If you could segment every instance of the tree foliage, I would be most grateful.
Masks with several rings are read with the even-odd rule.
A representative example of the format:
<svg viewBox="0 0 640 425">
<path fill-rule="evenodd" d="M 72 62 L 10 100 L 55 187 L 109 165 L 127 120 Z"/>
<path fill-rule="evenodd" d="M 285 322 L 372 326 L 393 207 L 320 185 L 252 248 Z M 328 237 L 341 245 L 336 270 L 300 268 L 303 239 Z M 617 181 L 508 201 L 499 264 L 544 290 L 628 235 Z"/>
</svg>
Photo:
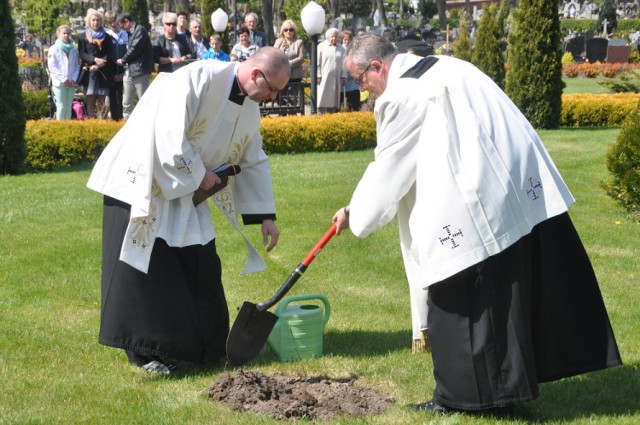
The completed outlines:
<svg viewBox="0 0 640 425">
<path fill-rule="evenodd" d="M 27 26 L 27 31 L 31 33 L 36 34 L 40 37 L 44 37 L 55 33 L 57 26 L 67 20 L 61 17 L 61 13 L 67 6 L 68 2 L 65 0 L 23 0 L 21 5 L 22 9 L 21 21 Z"/>
<path fill-rule="evenodd" d="M 613 0 L 602 0 L 599 7 L 597 26 L 598 31 L 603 32 L 604 30 L 604 21 L 606 18 L 607 24 L 607 33 L 611 34 L 617 26 L 617 14 L 616 7 Z"/>
<path fill-rule="evenodd" d="M 16 174 L 22 172 L 24 168 L 24 163 L 27 153 L 24 137 L 25 125 L 25 117 L 23 100 L 21 92 L 21 81 L 19 77 L 17 59 L 15 51 L 15 32 L 8 0 L 0 0 L 0 92 L 4 98 L 0 104 L 0 174 Z"/>
<path fill-rule="evenodd" d="M 418 7 L 420 14 L 427 22 L 433 18 L 438 12 L 438 7 L 434 0 L 419 0 Z"/>
<path fill-rule="evenodd" d="M 473 44 L 470 38 L 469 33 L 470 17 L 464 10 L 461 14 L 459 24 L 457 36 L 453 44 L 452 56 L 466 61 L 471 62 L 473 53 L 472 54 Z"/>
<path fill-rule="evenodd" d="M 150 31 L 151 27 L 149 20 L 149 12 L 148 5 L 146 0 L 121 0 L 122 7 L 122 11 L 128 13 L 133 17 L 137 24 L 139 24 L 149 31 Z"/>
<path fill-rule="evenodd" d="M 627 118 L 620 133 L 617 138 L 616 143 L 610 146 L 605 157 L 606 166 L 610 174 L 610 179 L 602 184 L 607 194 L 622 206 L 628 213 L 640 220 L 640 104 Z"/>
<path fill-rule="evenodd" d="M 505 91 L 528 119 L 534 127 L 550 129 L 559 127 L 561 122 L 561 97 L 564 84 L 562 80 L 562 53 L 560 40 L 561 36 L 558 13 L 558 0 L 521 0 L 519 9 L 512 10 L 513 19 L 509 34 L 508 62 L 509 66 L 506 76 Z"/>
<path fill-rule="evenodd" d="M 505 71 L 502 50 L 502 36 L 503 30 L 498 26 L 497 11 L 496 4 L 483 7 L 483 12 L 479 22 L 475 46 L 472 57 L 472 62 L 482 71 L 487 75 L 500 87 L 504 88 Z"/>
</svg>

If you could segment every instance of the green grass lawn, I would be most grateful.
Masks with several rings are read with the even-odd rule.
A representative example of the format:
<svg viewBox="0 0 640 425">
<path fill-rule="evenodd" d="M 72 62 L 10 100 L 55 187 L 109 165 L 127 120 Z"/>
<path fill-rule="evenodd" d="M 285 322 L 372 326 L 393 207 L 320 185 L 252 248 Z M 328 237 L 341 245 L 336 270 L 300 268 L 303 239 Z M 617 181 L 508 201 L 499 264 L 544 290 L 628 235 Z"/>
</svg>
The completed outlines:
<svg viewBox="0 0 640 425">
<path fill-rule="evenodd" d="M 568 78 L 563 75 L 563 80 L 566 85 L 563 91 L 564 94 L 580 94 L 584 93 L 599 94 L 612 94 L 613 92 L 597 83 L 606 77 L 600 77 L 592 78 L 582 77 Z"/>
<path fill-rule="evenodd" d="M 607 175 L 602 159 L 608 143 L 614 141 L 620 129 L 567 129 L 541 132 L 542 138 L 578 202 L 569 211 L 592 259 L 625 364 L 617 368 L 541 385 L 540 399 L 517 408 L 513 418 L 476 417 L 458 414 L 448 417 L 406 411 L 405 404 L 429 399 L 434 388 L 430 355 L 411 353 L 411 326 L 408 290 L 405 279 L 395 224 L 363 240 L 348 233 L 333 238 L 289 294 L 323 293 L 331 302 L 332 314 L 325 330 L 325 357 L 281 364 L 267 348 L 243 369 L 301 376 L 357 377 L 359 384 L 368 385 L 394 397 L 397 405 L 381 416 L 360 419 L 346 418 L 330 422 L 344 424 L 531 424 L 640 424 L 640 304 L 638 268 L 640 225 L 626 216 L 598 185 Z M 0 424 L 276 424 L 276 420 L 233 411 L 207 401 L 206 392 L 221 372 L 235 370 L 226 364 L 211 369 L 180 364 L 182 371 L 170 377 L 150 375 L 127 364 L 123 352 L 97 344 L 100 305 L 101 196 L 83 187 L 89 175 L 89 166 L 51 173 L 2 177 L 0 183 Z M 333 212 L 348 202 L 354 186 L 373 155 L 372 151 L 272 156 L 272 165 L 281 234 L 279 246 L 265 257 L 269 270 L 249 276 L 240 275 L 245 260 L 242 240 L 218 212 L 213 212 L 224 270 L 224 280 L 232 317 L 243 300 L 261 301 L 271 296 L 329 227 Z M 245 229 L 248 236 L 260 247 L 258 227 Z"/>
</svg>

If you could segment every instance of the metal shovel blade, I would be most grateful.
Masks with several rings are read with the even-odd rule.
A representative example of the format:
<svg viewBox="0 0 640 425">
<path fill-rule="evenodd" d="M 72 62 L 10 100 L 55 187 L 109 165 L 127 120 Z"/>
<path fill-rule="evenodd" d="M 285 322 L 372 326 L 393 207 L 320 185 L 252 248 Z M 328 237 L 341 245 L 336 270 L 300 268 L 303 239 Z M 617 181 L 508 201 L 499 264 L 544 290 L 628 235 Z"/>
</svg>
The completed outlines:
<svg viewBox="0 0 640 425">
<path fill-rule="evenodd" d="M 260 351 L 265 344 L 270 334 L 278 319 L 276 315 L 266 310 L 261 310 L 253 303 L 244 301 L 230 331 L 227 341 L 227 357 L 230 364 L 234 366 L 241 366 L 247 363 L 257 356 Z"/>
</svg>

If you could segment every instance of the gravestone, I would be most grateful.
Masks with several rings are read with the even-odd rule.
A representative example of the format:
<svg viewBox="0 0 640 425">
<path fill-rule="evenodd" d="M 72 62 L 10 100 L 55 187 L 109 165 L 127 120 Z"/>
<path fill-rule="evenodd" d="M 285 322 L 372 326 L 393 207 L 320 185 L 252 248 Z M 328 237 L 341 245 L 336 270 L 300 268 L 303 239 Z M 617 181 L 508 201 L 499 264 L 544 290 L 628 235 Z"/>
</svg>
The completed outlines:
<svg viewBox="0 0 640 425">
<path fill-rule="evenodd" d="M 433 45 L 428 44 L 424 42 L 408 39 L 399 42 L 397 47 L 399 53 L 406 53 L 410 50 L 415 54 L 423 57 L 434 54 L 434 49 Z"/>
<path fill-rule="evenodd" d="M 581 57 L 584 51 L 585 47 L 585 39 L 583 35 L 579 35 L 573 37 L 566 42 L 565 47 L 565 52 L 570 51 L 575 61 L 576 60 Z"/>
<path fill-rule="evenodd" d="M 604 38 L 594 37 L 586 42 L 586 54 L 587 60 L 591 63 L 600 62 L 604 62 L 607 56 L 608 40 Z"/>
<path fill-rule="evenodd" d="M 607 53 L 606 62 L 611 63 L 628 63 L 632 49 L 632 46 L 622 45 L 609 45 L 607 49 Z"/>
<path fill-rule="evenodd" d="M 627 41 L 624 39 L 616 38 L 612 38 L 614 39 L 609 39 L 608 46 L 625 46 L 627 45 Z"/>
</svg>

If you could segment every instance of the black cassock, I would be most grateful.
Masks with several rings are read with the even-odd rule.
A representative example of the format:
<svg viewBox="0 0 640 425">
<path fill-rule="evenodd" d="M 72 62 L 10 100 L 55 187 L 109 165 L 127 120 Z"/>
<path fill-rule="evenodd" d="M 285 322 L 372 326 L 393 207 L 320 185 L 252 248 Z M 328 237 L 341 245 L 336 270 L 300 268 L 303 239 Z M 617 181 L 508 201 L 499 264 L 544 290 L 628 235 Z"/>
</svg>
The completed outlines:
<svg viewBox="0 0 640 425">
<path fill-rule="evenodd" d="M 616 366 L 622 363 L 593 268 L 568 214 L 564 213 L 538 224 L 532 232 L 504 251 L 458 273 L 442 282 L 430 286 L 428 297 L 428 321 L 431 339 L 436 387 L 433 398 L 440 404 L 458 409 L 473 410 L 509 406 L 536 399 L 540 383 Z"/>
</svg>

